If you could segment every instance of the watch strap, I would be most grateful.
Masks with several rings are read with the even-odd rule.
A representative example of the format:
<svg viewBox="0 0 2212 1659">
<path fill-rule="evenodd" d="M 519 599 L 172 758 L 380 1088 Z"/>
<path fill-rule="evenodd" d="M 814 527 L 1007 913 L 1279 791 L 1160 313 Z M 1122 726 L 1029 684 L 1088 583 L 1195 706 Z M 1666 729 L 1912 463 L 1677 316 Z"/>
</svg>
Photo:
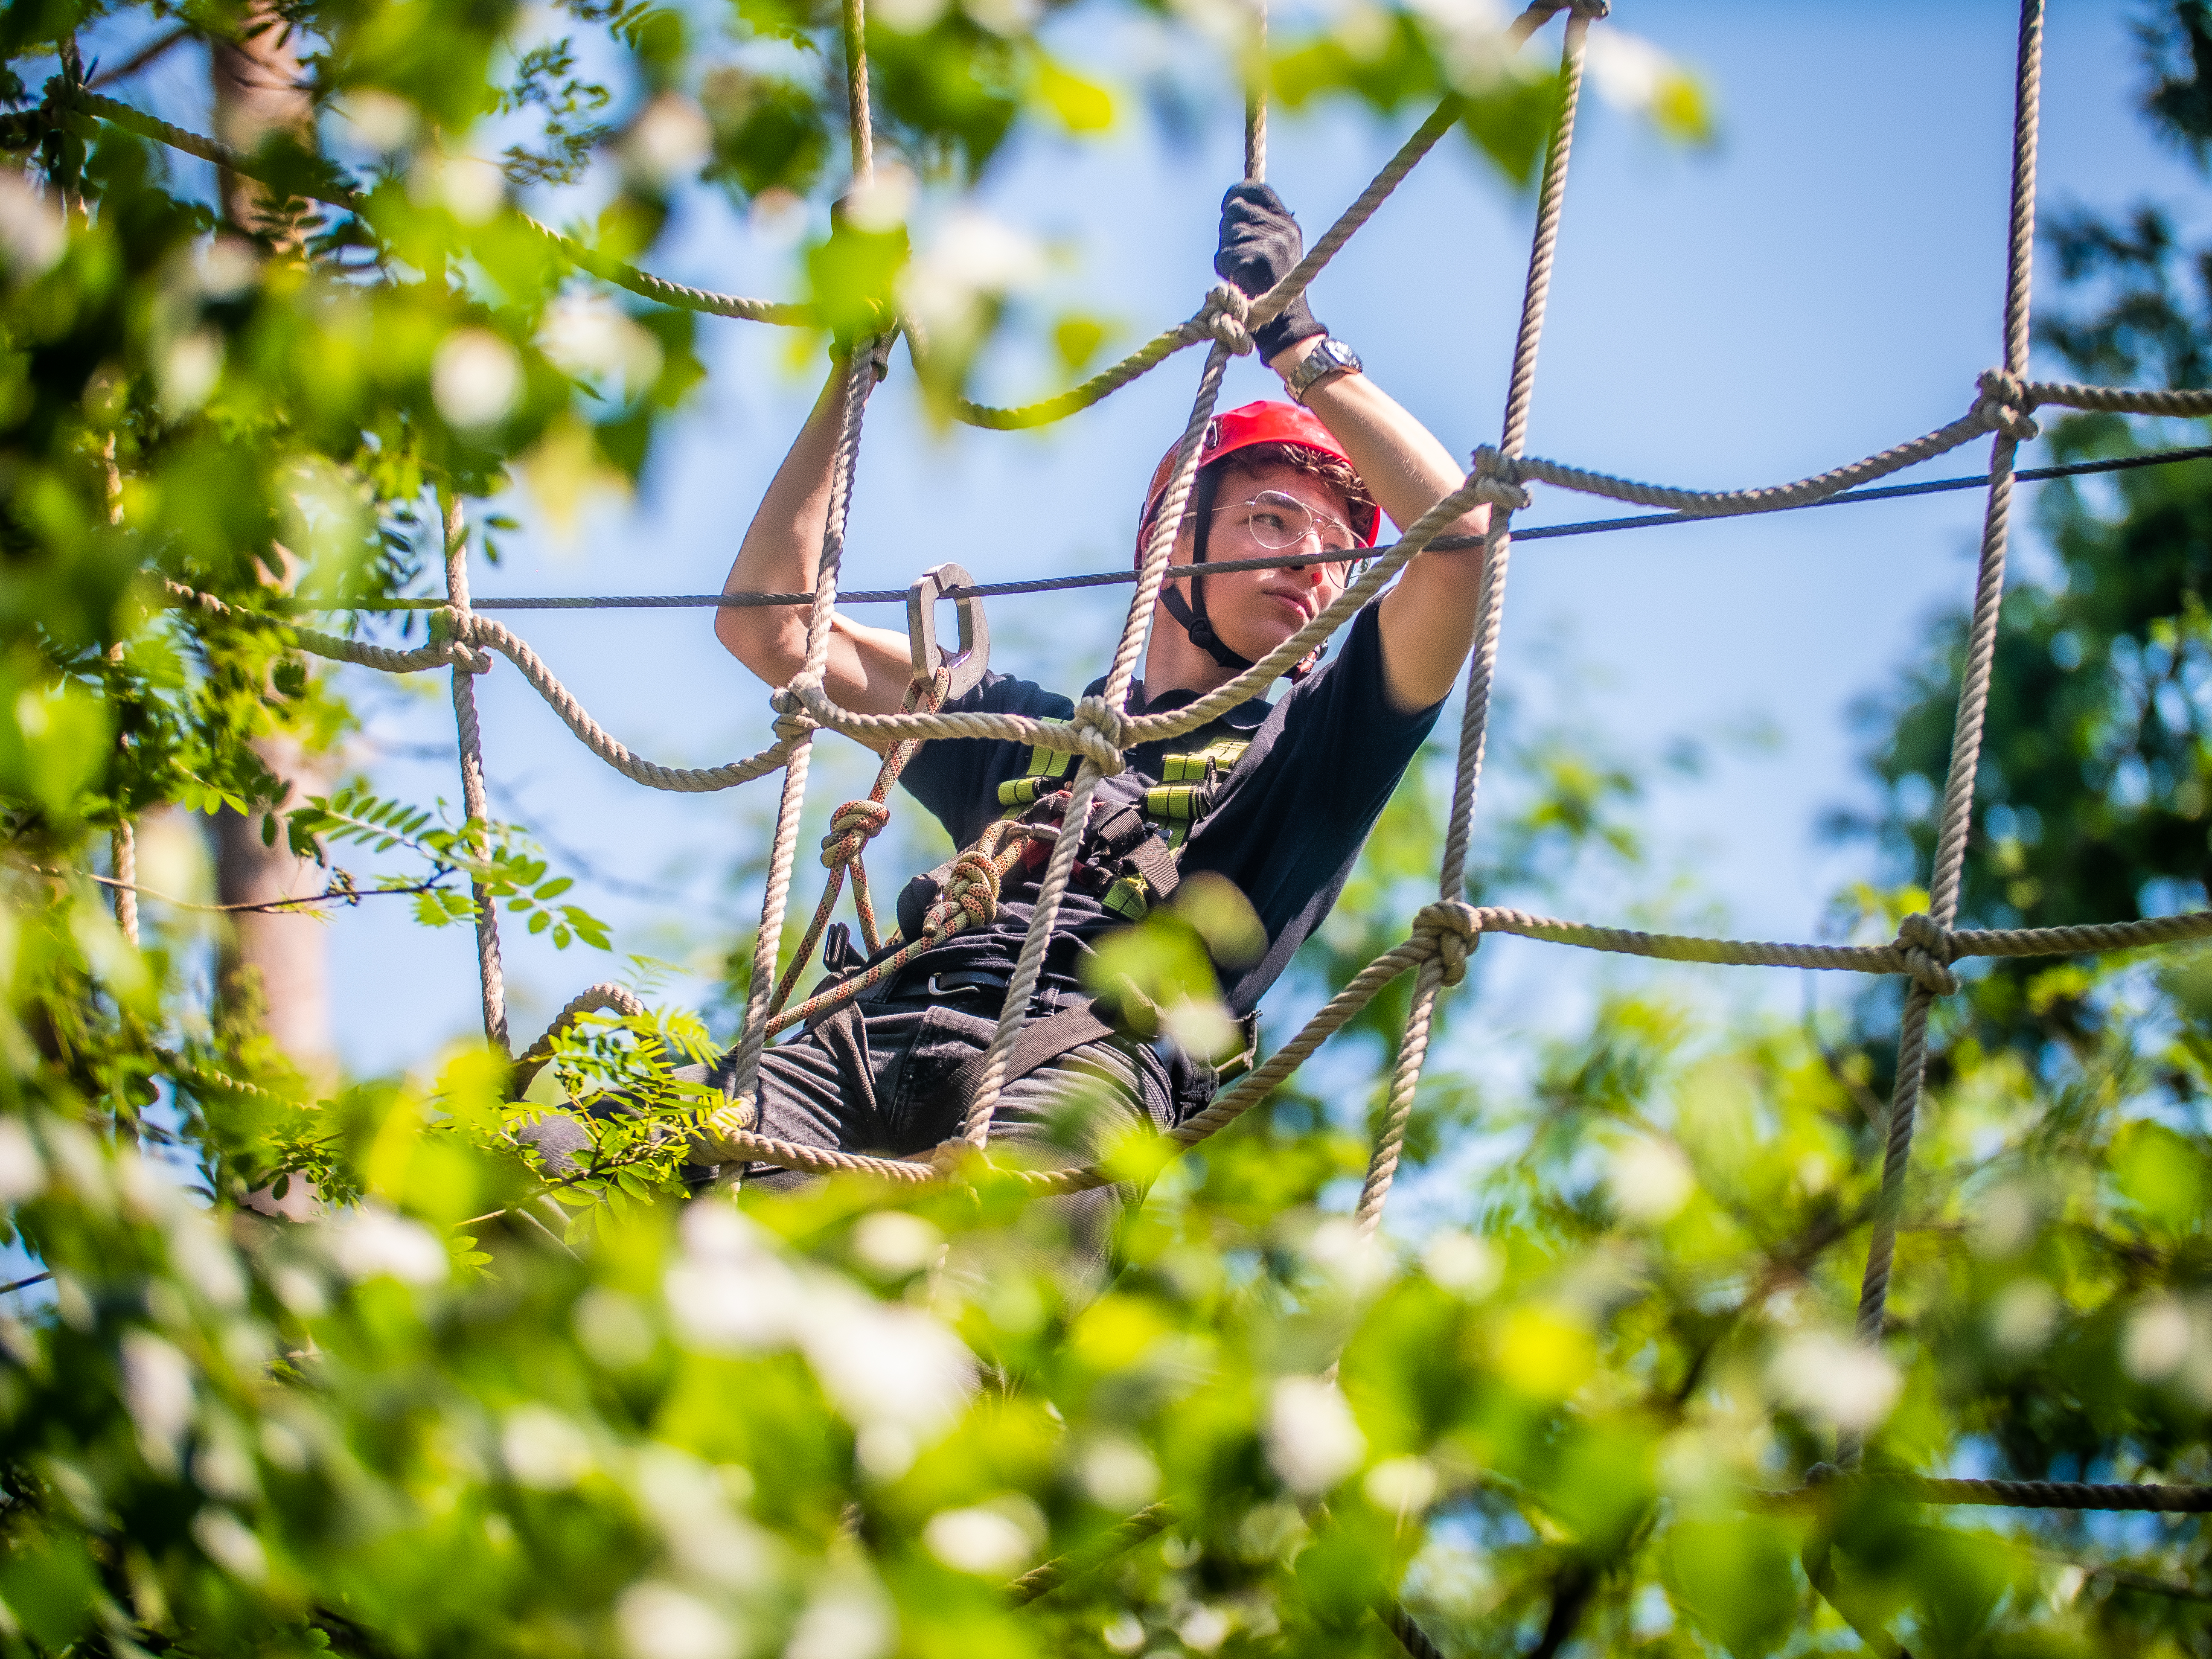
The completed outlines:
<svg viewBox="0 0 2212 1659">
<path fill-rule="evenodd" d="M 1341 374 L 1359 372 L 1364 367 L 1357 353 L 1340 339 L 1325 336 L 1291 372 L 1285 380 L 1285 389 L 1292 398 L 1303 405 L 1310 391 L 1325 380 Z"/>
</svg>

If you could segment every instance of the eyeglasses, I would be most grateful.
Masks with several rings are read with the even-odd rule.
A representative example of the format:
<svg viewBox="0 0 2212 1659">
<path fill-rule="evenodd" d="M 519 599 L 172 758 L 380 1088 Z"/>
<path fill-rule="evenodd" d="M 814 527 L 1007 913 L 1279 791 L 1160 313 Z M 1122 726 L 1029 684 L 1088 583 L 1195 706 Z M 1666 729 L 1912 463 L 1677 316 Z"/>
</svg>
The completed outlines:
<svg viewBox="0 0 2212 1659">
<path fill-rule="evenodd" d="M 1281 491 L 1265 490 L 1243 501 L 1217 504 L 1215 513 L 1232 512 L 1243 514 L 1243 526 L 1256 545 L 1271 551 L 1285 551 L 1300 548 L 1310 538 L 1320 552 L 1346 555 L 1320 566 L 1339 588 L 1348 586 L 1354 571 L 1362 562 L 1361 543 L 1347 524 Z"/>
</svg>

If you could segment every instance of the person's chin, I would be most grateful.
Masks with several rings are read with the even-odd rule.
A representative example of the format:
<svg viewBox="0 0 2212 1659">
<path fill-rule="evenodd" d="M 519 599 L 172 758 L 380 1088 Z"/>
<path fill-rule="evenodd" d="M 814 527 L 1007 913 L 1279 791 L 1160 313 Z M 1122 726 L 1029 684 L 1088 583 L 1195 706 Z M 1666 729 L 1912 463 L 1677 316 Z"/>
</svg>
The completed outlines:
<svg viewBox="0 0 2212 1659">
<path fill-rule="evenodd" d="M 1267 628 L 1254 630 L 1250 635 L 1234 640 L 1223 636 L 1230 647 L 1255 663 L 1262 659 L 1294 635 L 1297 628 L 1270 624 Z"/>
</svg>

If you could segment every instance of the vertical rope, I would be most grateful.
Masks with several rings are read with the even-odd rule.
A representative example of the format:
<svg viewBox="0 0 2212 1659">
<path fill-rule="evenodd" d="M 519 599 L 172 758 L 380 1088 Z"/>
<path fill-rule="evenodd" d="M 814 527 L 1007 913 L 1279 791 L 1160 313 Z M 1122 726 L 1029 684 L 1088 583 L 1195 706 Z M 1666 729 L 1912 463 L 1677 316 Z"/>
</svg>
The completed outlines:
<svg viewBox="0 0 2212 1659">
<path fill-rule="evenodd" d="M 111 834 L 112 878 L 119 884 L 113 891 L 114 915 L 120 931 L 134 948 L 141 943 L 137 900 L 134 826 L 127 816 L 118 822 Z M 102 448 L 106 517 L 111 526 L 121 527 L 124 519 L 123 495 L 115 431 L 106 433 Z M 118 640 L 109 650 L 108 661 L 118 663 L 125 658 L 124 643 Z"/>
<path fill-rule="evenodd" d="M 1267 0 L 1255 0 L 1247 80 L 1244 130 L 1244 178 L 1247 182 L 1263 182 L 1267 175 L 1267 114 L 1266 100 L 1267 54 L 1268 21 Z"/>
<path fill-rule="evenodd" d="M 1024 1023 L 1062 898 L 1073 868 L 1091 799 L 1103 772 L 1096 762 L 1086 757 L 1073 779 L 1063 824 L 1039 885 L 1029 929 L 962 1132 L 962 1139 L 979 1148 L 985 1145 L 1003 1081 L 1006 1061 Z M 1103 702 L 1119 721 L 1191 491 L 1206 430 L 1212 418 L 1231 352 L 1218 341 L 1207 357 L 1187 428 L 1177 445 L 1171 479 L 1150 534 L 1138 584 L 1103 691 Z"/>
<path fill-rule="evenodd" d="M 1500 447 L 1508 459 L 1519 456 L 1525 443 L 1536 362 L 1557 245 L 1591 12 L 1579 4 L 1568 21 L 1562 59 L 1560 106 L 1546 159 Z M 1499 646 L 1510 538 L 1510 510 L 1493 504 L 1486 532 L 1475 630 L 1455 771 L 1454 799 L 1439 879 L 1440 896 L 1447 901 L 1461 898 L 1475 800 L 1486 743 L 1486 726 Z M 1383 1120 L 1355 1213 L 1364 1234 L 1376 1231 L 1400 1162 L 1443 980 L 1443 963 L 1432 957 L 1419 972 L 1392 1079 Z"/>
<path fill-rule="evenodd" d="M 141 943 L 137 898 L 134 827 L 127 817 L 118 823 L 111 835 L 112 878 L 118 884 L 113 890 L 114 914 L 118 927 L 130 945 L 137 948 Z"/>
<path fill-rule="evenodd" d="M 865 46 L 865 0 L 844 0 L 843 11 L 852 164 L 855 183 L 866 184 L 872 179 L 872 134 L 868 66 Z"/>
<path fill-rule="evenodd" d="M 760 1059 L 768 1041 L 768 1024 L 811 761 L 812 728 L 793 733 L 783 783 L 745 1011 L 732 1068 L 731 1121 L 738 1127 L 750 1127 L 757 1120 L 755 1094 Z M 830 497 L 809 625 L 806 655 L 793 685 L 820 684 L 826 665 L 856 459 L 866 399 L 876 384 L 873 341 L 855 342 L 848 358 L 838 444 L 833 460 Z M 779 707 L 797 708 L 787 691 L 779 697 Z"/>
<path fill-rule="evenodd" d="M 481 881 L 472 883 L 484 1029 L 487 1039 L 503 1054 L 511 1052 L 501 950 L 495 915 L 488 889 Z M 452 670 L 452 696 L 455 712 L 465 813 L 471 823 L 480 824 L 489 818 L 473 672 L 458 662 Z M 447 495 L 442 501 L 447 600 L 454 611 L 465 616 L 470 609 L 465 515 L 459 495 Z M 488 842 L 479 831 L 473 848 L 480 857 L 489 854 Z"/>
<path fill-rule="evenodd" d="M 750 1128 L 758 1121 L 757 1088 L 760 1060 L 765 1047 L 799 830 L 811 766 L 811 727 L 792 733 L 746 1005 L 729 1087 L 733 1105 L 725 1112 L 737 1127 Z M 820 685 L 825 670 L 857 453 L 866 400 L 877 382 L 877 343 L 873 340 L 855 341 L 848 352 L 838 443 L 833 460 L 830 496 L 809 623 L 805 658 L 793 685 Z M 845 0 L 843 13 L 853 166 L 856 184 L 872 179 L 872 141 L 865 39 L 865 0 Z M 797 708 L 787 693 L 779 702 L 787 714 Z"/>
<path fill-rule="evenodd" d="M 1555 258 L 1585 53 L 1589 15 L 1578 6 L 1568 21 L 1563 52 L 1560 111 L 1547 156 L 1500 445 L 1507 459 L 1518 458 L 1525 447 L 1537 357 Z M 1474 650 L 1471 659 L 1455 782 L 1455 796 L 1439 883 L 1442 896 L 1455 900 L 1462 896 L 1473 813 L 1486 747 L 1487 720 L 1494 684 L 1511 538 L 1510 509 L 1492 505 L 1486 534 Z"/>
<path fill-rule="evenodd" d="M 2001 433 L 1993 443 L 1987 508 L 1950 763 L 1930 882 L 1929 915 L 1947 928 L 1956 916 L 2002 595 L 2014 468 L 2019 440 Z M 1924 1080 L 1931 992 L 1916 982 L 1904 1008 L 1881 1182 L 1856 1320 L 1856 1335 L 1869 1345 L 1881 1340 L 1917 1109 Z M 2013 190 L 2005 307 L 2006 368 L 2016 378 L 2027 368 L 2043 17 L 2043 0 L 2022 0 L 2017 61 Z M 1838 1462 L 1848 1467 L 1863 1449 L 1856 1435 L 1839 1436 Z"/>
</svg>

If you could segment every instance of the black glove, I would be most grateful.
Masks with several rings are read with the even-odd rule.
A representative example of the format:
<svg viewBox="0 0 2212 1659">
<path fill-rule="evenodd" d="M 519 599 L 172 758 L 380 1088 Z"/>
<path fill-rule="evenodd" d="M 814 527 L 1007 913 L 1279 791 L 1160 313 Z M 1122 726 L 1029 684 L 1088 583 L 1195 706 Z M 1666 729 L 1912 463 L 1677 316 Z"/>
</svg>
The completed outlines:
<svg viewBox="0 0 2212 1659">
<path fill-rule="evenodd" d="M 1271 186 L 1249 182 L 1232 185 L 1223 199 L 1219 246 L 1213 264 L 1218 274 L 1250 297 L 1258 298 L 1289 273 L 1303 256 L 1303 239 L 1297 223 Z M 1255 343 L 1263 358 L 1270 359 L 1295 343 L 1328 331 L 1313 315 L 1303 293 L 1271 322 L 1254 332 Z"/>
</svg>

